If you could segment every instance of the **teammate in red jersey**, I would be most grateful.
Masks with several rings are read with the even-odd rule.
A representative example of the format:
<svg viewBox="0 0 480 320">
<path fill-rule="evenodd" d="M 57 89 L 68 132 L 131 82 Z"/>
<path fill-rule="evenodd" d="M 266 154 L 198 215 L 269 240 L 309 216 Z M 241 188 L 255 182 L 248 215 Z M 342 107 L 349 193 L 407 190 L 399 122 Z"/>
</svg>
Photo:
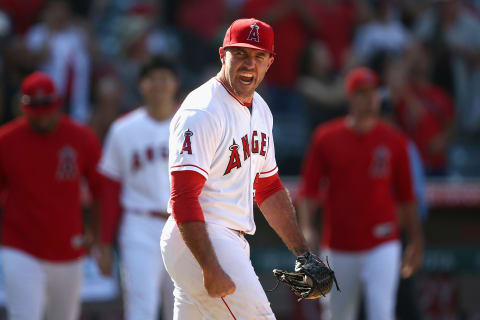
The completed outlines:
<svg viewBox="0 0 480 320">
<path fill-rule="evenodd" d="M 323 319 L 355 319 L 361 290 L 364 294 L 368 319 L 394 319 L 395 298 L 399 275 L 408 277 L 420 267 L 423 253 L 423 239 L 413 196 L 406 138 L 387 123 L 379 119 L 380 100 L 377 90 L 377 75 L 367 68 L 357 68 L 350 72 L 344 82 L 350 105 L 349 114 L 345 117 L 319 126 L 314 133 L 311 144 L 303 165 L 300 189 L 300 212 L 301 224 L 311 244 L 315 244 L 317 231 L 313 220 L 318 204 L 318 196 L 322 191 L 325 197 L 323 203 L 322 253 L 328 256 L 330 263 L 342 285 L 342 292 L 334 292 L 324 300 Z M 402 260 L 399 233 L 400 224 L 396 219 L 398 210 L 410 241 Z"/>
<path fill-rule="evenodd" d="M 41 320 L 47 314 L 48 319 L 61 320 L 78 319 L 80 307 L 80 294 L 83 272 L 83 257 L 85 253 L 85 243 L 80 194 L 80 180 L 86 177 L 94 199 L 98 199 L 99 176 L 96 170 L 97 163 L 100 157 L 100 143 L 90 130 L 74 122 L 60 113 L 60 101 L 52 81 L 46 74 L 37 72 L 28 76 L 23 82 L 21 88 L 21 102 L 25 115 L 0 127 L 0 188 L 6 192 L 6 198 L 3 210 L 1 262 L 4 274 L 5 289 L 9 319 L 16 320 Z"/>
</svg>

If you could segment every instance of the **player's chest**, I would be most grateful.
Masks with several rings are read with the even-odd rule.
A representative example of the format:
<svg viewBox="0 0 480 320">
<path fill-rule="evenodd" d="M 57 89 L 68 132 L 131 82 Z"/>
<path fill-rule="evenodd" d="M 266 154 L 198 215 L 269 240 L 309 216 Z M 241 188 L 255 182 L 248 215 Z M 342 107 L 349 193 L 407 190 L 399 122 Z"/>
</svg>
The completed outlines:
<svg viewBox="0 0 480 320">
<path fill-rule="evenodd" d="M 333 174 L 338 175 L 360 176 L 367 177 L 374 179 L 384 179 L 391 176 L 393 168 L 395 155 L 394 150 L 390 144 L 386 141 L 368 141 L 356 140 L 348 144 L 332 146 L 328 155 L 328 166 Z"/>
<path fill-rule="evenodd" d="M 252 165 L 256 166 L 263 163 L 268 153 L 270 143 L 273 141 L 270 133 L 271 129 L 268 124 L 268 120 L 253 112 L 250 114 L 245 114 L 241 117 L 237 117 L 233 126 L 225 128 L 225 137 L 220 145 L 218 149 L 217 156 L 222 164 L 221 168 L 225 176 L 233 171 L 237 171 Z"/>
<path fill-rule="evenodd" d="M 85 156 L 83 153 L 83 148 L 75 142 L 61 141 L 49 142 L 51 141 L 33 141 L 18 147 L 15 146 L 8 152 L 9 156 L 7 157 L 6 166 L 7 174 L 11 180 L 22 181 L 39 180 L 45 183 L 60 183 L 77 182 L 84 170 Z"/>
</svg>

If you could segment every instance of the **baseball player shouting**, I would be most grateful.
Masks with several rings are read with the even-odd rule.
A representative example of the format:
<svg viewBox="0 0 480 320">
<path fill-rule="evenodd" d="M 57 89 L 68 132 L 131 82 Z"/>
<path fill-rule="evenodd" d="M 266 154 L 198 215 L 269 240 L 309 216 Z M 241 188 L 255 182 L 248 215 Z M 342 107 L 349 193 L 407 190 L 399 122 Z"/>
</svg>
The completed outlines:
<svg viewBox="0 0 480 320">
<path fill-rule="evenodd" d="M 0 128 L 0 189 L 6 189 L 6 201 L 3 209 L 1 261 L 4 275 L 5 289 L 9 319 L 14 320 L 42 320 L 45 312 L 48 319 L 61 320 L 75 320 L 79 317 L 80 303 L 80 292 L 83 274 L 83 258 L 85 241 L 83 235 L 82 210 L 80 198 L 80 180 L 86 177 L 96 203 L 99 197 L 99 176 L 96 170 L 101 151 L 99 141 L 90 130 L 74 122 L 66 116 L 62 116 L 59 111 L 61 103 L 51 79 L 44 73 L 36 72 L 26 77 L 21 86 L 21 102 L 25 116 L 18 118 Z"/>
<path fill-rule="evenodd" d="M 161 237 L 161 250 L 167 270 L 175 284 L 175 300 L 174 319 L 276 319 L 251 264 L 249 244 L 244 238 L 244 234 L 254 234 L 253 203 L 254 197 L 266 219 L 294 254 L 298 256 L 307 252 L 306 243 L 297 225 L 292 203 L 278 176 L 272 132 L 272 115 L 266 103 L 255 91 L 274 60 L 274 31 L 268 24 L 252 18 L 235 20 L 227 31 L 219 53 L 222 67 L 217 75 L 189 94 L 172 120 L 170 127 L 169 166 L 172 189 L 169 207 L 173 215 L 167 222 Z"/>
<path fill-rule="evenodd" d="M 105 177 L 104 199 L 102 227 L 102 246 L 99 265 L 103 273 L 111 272 L 111 247 L 121 215 L 122 219 L 119 234 L 119 241 L 126 314 L 126 320 L 158 320 L 157 310 L 160 303 L 162 290 L 168 296 L 162 297 L 164 319 L 173 319 L 173 286 L 164 266 L 159 247 L 159 241 L 162 229 L 168 217 L 167 205 L 170 194 L 170 188 L 168 170 L 168 143 L 170 119 L 177 106 L 176 99 L 178 80 L 176 68 L 173 63 L 157 56 L 142 67 L 140 73 L 140 89 L 146 105 L 131 112 L 114 122 L 108 133 L 99 169 Z M 164 288 L 170 288 L 168 294 Z"/>
<path fill-rule="evenodd" d="M 303 198 L 300 207 L 301 224 L 309 241 L 313 241 L 317 232 L 314 228 L 313 217 L 317 207 L 316 198 L 320 190 L 326 187 L 322 236 L 322 246 L 338 279 L 342 284 L 342 293 L 333 291 L 322 319 L 354 320 L 357 311 L 361 290 L 365 296 L 367 319 L 372 320 L 394 320 L 396 290 L 400 273 L 406 278 L 420 267 L 423 249 L 423 239 L 413 195 L 406 137 L 379 118 L 380 104 L 378 95 L 376 74 L 368 68 L 356 68 L 348 74 L 345 81 L 345 89 L 348 95 L 350 110 L 347 116 L 319 126 L 314 133 L 309 151 L 304 161 L 301 181 L 300 194 Z M 401 214 L 409 242 L 402 261 L 397 218 L 397 208 Z"/>
</svg>

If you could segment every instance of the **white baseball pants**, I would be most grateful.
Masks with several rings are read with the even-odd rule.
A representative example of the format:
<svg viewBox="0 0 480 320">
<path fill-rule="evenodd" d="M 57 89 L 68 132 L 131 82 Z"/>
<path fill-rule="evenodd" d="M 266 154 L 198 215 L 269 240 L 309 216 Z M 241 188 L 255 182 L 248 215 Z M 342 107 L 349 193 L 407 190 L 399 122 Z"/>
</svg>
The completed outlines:
<svg viewBox="0 0 480 320">
<path fill-rule="evenodd" d="M 83 277 L 83 258 L 69 262 L 50 262 L 38 259 L 22 251 L 4 246 L 1 251 L 1 261 L 4 277 L 8 320 L 42 320 L 45 313 L 48 320 L 77 320 L 80 312 L 80 296 Z"/>
<path fill-rule="evenodd" d="M 364 293 L 366 314 L 368 320 L 395 320 L 395 304 L 401 261 L 401 245 L 399 241 L 391 241 L 382 244 L 368 251 L 363 251 L 359 253 L 355 253 L 331 250 L 324 250 L 322 257 L 328 256 L 329 263 L 335 273 L 341 292 L 333 288 L 330 294 L 320 300 L 323 312 L 322 320 L 355 320 L 357 316 L 361 294 Z"/>
<path fill-rule="evenodd" d="M 165 224 L 165 220 L 160 218 L 135 214 L 126 212 L 123 216 L 119 237 L 121 268 L 121 276 L 123 287 L 125 306 L 125 312 L 126 320 L 154 320 L 158 319 L 158 309 L 159 305 L 163 305 L 163 319 L 173 319 L 173 284 L 165 269 L 159 246 L 159 242 L 162 230 Z"/>
<path fill-rule="evenodd" d="M 161 241 L 161 248 L 167 270 L 174 282 L 175 288 L 174 293 L 175 299 L 174 320 L 226 320 L 230 319 L 245 320 L 270 320 L 275 319 L 268 300 L 250 261 L 250 246 L 243 236 L 237 232 L 219 225 L 207 224 L 207 231 L 218 259 L 222 267 L 235 283 L 236 291 L 231 295 L 226 296 L 223 301 L 219 298 L 213 298 L 209 296 L 204 288 L 202 270 L 185 243 L 173 218 L 169 218 L 163 231 Z"/>
</svg>

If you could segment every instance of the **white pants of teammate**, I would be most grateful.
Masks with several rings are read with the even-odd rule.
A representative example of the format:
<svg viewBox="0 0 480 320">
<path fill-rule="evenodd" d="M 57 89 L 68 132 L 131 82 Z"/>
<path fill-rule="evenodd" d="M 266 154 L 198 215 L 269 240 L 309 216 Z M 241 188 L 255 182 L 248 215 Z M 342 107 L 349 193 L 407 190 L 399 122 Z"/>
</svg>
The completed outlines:
<svg viewBox="0 0 480 320">
<path fill-rule="evenodd" d="M 219 225 L 207 224 L 207 231 L 218 259 L 222 267 L 235 283 L 236 291 L 231 295 L 227 296 L 223 299 L 209 297 L 203 284 L 203 277 L 201 268 L 186 245 L 172 216 L 167 222 L 162 234 L 161 243 L 161 248 L 167 270 L 174 282 L 175 288 L 174 293 L 175 297 L 174 320 L 226 320 L 230 319 L 245 320 L 270 320 L 275 319 L 268 300 L 250 261 L 250 247 L 244 237 L 237 232 Z M 233 312 L 232 316 L 228 308 Z"/>
<path fill-rule="evenodd" d="M 83 258 L 69 262 L 51 262 L 38 259 L 22 251 L 4 246 L 1 251 L 1 261 L 4 277 L 8 320 L 42 320 L 45 314 L 48 320 L 77 320 L 80 312 L 80 295 L 83 276 Z"/>
<path fill-rule="evenodd" d="M 162 231 L 165 224 L 165 220 L 160 218 L 135 214 L 126 212 L 123 216 L 123 220 L 120 230 L 119 239 L 121 262 L 121 276 L 123 284 L 126 320 L 154 320 L 158 319 L 158 310 L 160 305 L 162 305 L 163 314 L 163 319 L 168 320 L 173 319 L 173 284 L 168 275 L 165 269 L 160 250 L 159 242 Z"/>
<path fill-rule="evenodd" d="M 366 316 L 367 320 L 394 320 L 396 295 L 399 278 L 401 259 L 401 245 L 399 241 L 391 241 L 382 244 L 370 250 L 357 253 L 329 250 L 324 250 L 322 257 L 328 256 L 329 263 L 335 273 L 341 292 L 333 288 L 330 294 L 325 298 L 320 299 L 324 310 L 322 320 L 356 320 L 361 296 L 363 291 L 365 303 Z"/>
</svg>

